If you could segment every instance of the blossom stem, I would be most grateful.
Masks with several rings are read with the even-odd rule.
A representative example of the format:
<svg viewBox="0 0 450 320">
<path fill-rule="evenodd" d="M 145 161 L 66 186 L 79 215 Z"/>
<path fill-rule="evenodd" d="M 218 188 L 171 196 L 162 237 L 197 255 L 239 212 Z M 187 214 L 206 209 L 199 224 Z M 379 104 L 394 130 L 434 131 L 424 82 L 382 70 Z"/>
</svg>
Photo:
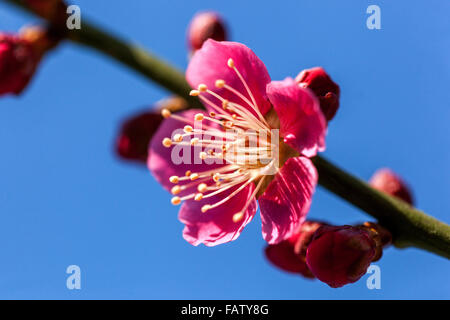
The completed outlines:
<svg viewBox="0 0 450 320">
<path fill-rule="evenodd" d="M 358 179 L 342 170 L 322 157 L 318 156 L 313 159 L 319 173 L 319 184 L 374 217 L 394 235 L 394 243 L 398 248 L 411 247 L 420 248 L 450 259 L 450 226 L 414 208 L 403 202 L 372 188 L 362 180 Z M 174 67 L 158 58 L 139 46 L 126 42 L 91 24 L 83 16 L 81 30 L 64 30 L 65 37 L 69 40 L 96 50 L 118 61 L 170 91 L 186 99 L 189 103 L 190 107 L 197 108 L 201 106 L 198 98 L 188 95 L 191 89 L 185 79 L 183 74 Z M 6 2 L 16 5 L 26 10 L 31 11 L 21 0 L 6 0 Z"/>
<path fill-rule="evenodd" d="M 189 95 L 191 88 L 177 69 L 168 63 L 155 56 L 136 44 L 127 43 L 118 37 L 95 26 L 82 17 L 81 22 L 81 29 L 68 30 L 66 25 L 53 25 L 63 34 L 66 39 L 96 50 L 125 65 L 142 75 L 146 78 L 153 81 L 169 91 L 187 100 L 190 108 L 203 107 L 198 98 Z M 25 3 L 23 0 L 4 0 L 7 2 L 35 14 Z M 47 21 L 51 24 L 53 22 Z"/>
</svg>

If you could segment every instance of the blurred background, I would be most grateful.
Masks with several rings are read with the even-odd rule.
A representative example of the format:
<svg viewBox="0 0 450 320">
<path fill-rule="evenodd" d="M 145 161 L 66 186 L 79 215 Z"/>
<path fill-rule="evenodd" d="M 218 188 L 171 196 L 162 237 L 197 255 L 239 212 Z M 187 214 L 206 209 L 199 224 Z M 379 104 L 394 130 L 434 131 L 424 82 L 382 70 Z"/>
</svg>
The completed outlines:
<svg viewBox="0 0 450 320">
<path fill-rule="evenodd" d="M 131 71 L 90 50 L 66 42 L 45 59 L 32 83 L 21 97 L 0 98 L 0 298 L 7 299 L 392 299 L 450 299 L 449 262 L 443 258 L 417 249 L 387 249 L 377 265 L 381 267 L 381 290 L 369 290 L 366 286 L 367 275 L 355 284 L 332 290 L 326 284 L 285 273 L 269 265 L 264 256 L 260 220 L 258 215 L 235 242 L 212 248 L 194 247 L 183 240 L 181 233 L 183 226 L 177 219 L 177 209 L 170 204 L 170 195 L 163 190 L 144 167 L 123 162 L 114 153 L 117 132 L 124 118 L 167 96 L 166 92 Z M 228 24 L 232 39 L 246 44 L 264 61 L 273 80 L 295 75 L 303 69 L 322 65 L 341 88 L 341 107 L 329 128 L 325 156 L 355 175 L 367 180 L 378 167 L 387 166 L 403 176 L 412 188 L 419 208 L 449 223 L 450 99 L 450 37 L 449 2 L 443 0 L 421 1 L 265 1 L 256 5 L 250 1 L 98 1 L 79 0 L 71 2 L 80 6 L 83 18 L 90 19 L 124 37 L 137 42 L 184 70 L 187 64 L 186 26 L 198 10 L 212 9 L 221 13 Z M 371 218 L 319 187 L 309 217 L 339 224 L 363 222 Z M 22 25 L 37 20 L 0 2 L 0 30 L 17 31 Z M 82 290 L 66 289 L 66 267 L 72 264 L 80 265 Z M 371 3 L 381 7 L 381 30 L 368 30 L 366 9 Z"/>
</svg>

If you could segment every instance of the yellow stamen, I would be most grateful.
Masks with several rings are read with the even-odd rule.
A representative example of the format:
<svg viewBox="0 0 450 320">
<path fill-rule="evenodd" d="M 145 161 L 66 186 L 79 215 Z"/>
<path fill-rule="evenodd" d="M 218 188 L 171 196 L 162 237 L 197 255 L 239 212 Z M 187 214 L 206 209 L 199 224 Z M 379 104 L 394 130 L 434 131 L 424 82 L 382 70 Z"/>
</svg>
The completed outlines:
<svg viewBox="0 0 450 320">
<path fill-rule="evenodd" d="M 202 193 L 198 193 L 196 194 L 194 199 L 196 200 L 194 201 L 199 201 L 203 199 L 203 194 Z"/>
<path fill-rule="evenodd" d="M 244 213 L 243 212 L 239 212 L 235 214 L 234 214 L 232 218 L 233 222 L 237 223 L 238 222 L 242 220 L 244 216 Z"/>
<path fill-rule="evenodd" d="M 194 119 L 197 121 L 202 121 L 204 119 L 204 115 L 201 113 L 197 113 L 199 114 L 196 114 Z"/>
<path fill-rule="evenodd" d="M 204 193 L 207 189 L 207 185 L 204 183 L 200 183 L 202 184 L 199 184 L 197 189 L 198 189 L 199 192 Z"/>
<path fill-rule="evenodd" d="M 201 210 L 203 214 L 204 213 L 207 212 L 211 207 L 211 205 L 206 205 L 202 206 Z"/>
<path fill-rule="evenodd" d="M 198 91 L 201 92 L 206 92 L 207 88 L 208 89 L 206 85 L 204 84 L 200 84 L 198 87 Z"/>
<path fill-rule="evenodd" d="M 164 138 L 162 142 L 163 146 L 167 148 L 169 148 L 172 144 L 172 140 L 169 138 Z"/>
<path fill-rule="evenodd" d="M 173 187 L 172 186 L 171 193 L 174 195 L 176 195 L 180 193 L 181 191 L 181 187 L 177 185 Z"/>
<path fill-rule="evenodd" d="M 181 202 L 181 198 L 177 196 L 176 196 L 171 199 L 171 203 L 174 205 L 179 205 Z"/>
<path fill-rule="evenodd" d="M 161 115 L 165 118 L 169 118 L 171 115 L 171 113 L 168 109 L 164 108 L 163 110 L 162 108 Z"/>
<path fill-rule="evenodd" d="M 217 88 L 223 88 L 225 84 L 225 81 L 220 79 L 218 80 L 216 80 L 215 85 Z"/>
</svg>

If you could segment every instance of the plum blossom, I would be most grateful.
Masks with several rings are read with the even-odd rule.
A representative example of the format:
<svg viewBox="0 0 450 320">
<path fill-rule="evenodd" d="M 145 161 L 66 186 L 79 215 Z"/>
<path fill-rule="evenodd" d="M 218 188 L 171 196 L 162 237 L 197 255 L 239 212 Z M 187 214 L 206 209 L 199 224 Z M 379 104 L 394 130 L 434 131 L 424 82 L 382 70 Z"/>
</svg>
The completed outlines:
<svg viewBox="0 0 450 320">
<path fill-rule="evenodd" d="M 291 77 L 281 81 L 272 81 L 263 62 L 245 45 L 233 42 L 219 42 L 209 39 L 193 56 L 187 69 L 186 79 L 193 88 L 190 95 L 197 96 L 204 104 L 206 111 L 193 109 L 177 113 L 163 110 L 162 114 L 165 119 L 154 136 L 149 147 L 148 167 L 157 180 L 173 194 L 172 204 L 180 205 L 179 220 L 186 225 L 182 235 L 190 244 L 212 246 L 235 240 L 256 213 L 258 199 L 261 217 L 263 238 L 270 244 L 278 243 L 291 237 L 303 222 L 310 207 L 318 176 L 310 157 L 325 149 L 326 120 L 320 109 L 319 101 L 309 89 L 300 87 Z"/>
</svg>

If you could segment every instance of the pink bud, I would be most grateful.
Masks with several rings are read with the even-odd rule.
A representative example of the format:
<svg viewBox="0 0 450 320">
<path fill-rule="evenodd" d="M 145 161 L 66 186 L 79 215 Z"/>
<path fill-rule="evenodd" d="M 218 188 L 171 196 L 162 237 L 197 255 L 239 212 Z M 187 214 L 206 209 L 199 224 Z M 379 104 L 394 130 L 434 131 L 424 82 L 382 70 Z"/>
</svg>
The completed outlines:
<svg viewBox="0 0 450 320">
<path fill-rule="evenodd" d="M 212 39 L 218 41 L 223 41 L 227 40 L 227 33 L 225 25 L 220 15 L 214 12 L 202 12 L 195 15 L 190 24 L 188 30 L 188 43 L 192 51 L 199 50 L 207 39 Z"/>
<path fill-rule="evenodd" d="M 321 226 L 316 232 L 307 250 L 306 259 L 307 264 L 312 273 L 320 280 L 326 283 L 331 287 L 336 288 L 351 283 L 355 282 L 365 274 L 376 253 L 376 244 L 366 231 L 358 227 L 346 226 Z"/>
<path fill-rule="evenodd" d="M 275 245 L 268 245 L 265 250 L 266 258 L 273 264 L 284 271 L 294 273 L 298 273 L 307 278 L 314 278 L 314 276 L 311 272 L 306 264 L 306 253 L 307 247 L 311 240 L 315 232 L 320 226 L 324 225 L 323 223 L 311 221 L 305 221 L 298 232 L 290 238 Z"/>
<path fill-rule="evenodd" d="M 390 195 L 398 198 L 412 205 L 413 205 L 414 201 L 409 188 L 401 178 L 391 170 L 386 168 L 381 169 L 377 170 L 370 180 L 370 185 L 374 188 L 384 192 Z"/>
<path fill-rule="evenodd" d="M 308 88 L 313 91 L 318 98 L 320 102 L 321 109 L 325 117 L 328 121 L 332 120 L 336 113 L 339 107 L 340 89 L 338 85 L 332 81 L 332 80 L 322 67 L 316 67 L 315 68 L 307 69 L 300 72 L 297 76 L 295 80 L 303 87 Z"/>
</svg>

